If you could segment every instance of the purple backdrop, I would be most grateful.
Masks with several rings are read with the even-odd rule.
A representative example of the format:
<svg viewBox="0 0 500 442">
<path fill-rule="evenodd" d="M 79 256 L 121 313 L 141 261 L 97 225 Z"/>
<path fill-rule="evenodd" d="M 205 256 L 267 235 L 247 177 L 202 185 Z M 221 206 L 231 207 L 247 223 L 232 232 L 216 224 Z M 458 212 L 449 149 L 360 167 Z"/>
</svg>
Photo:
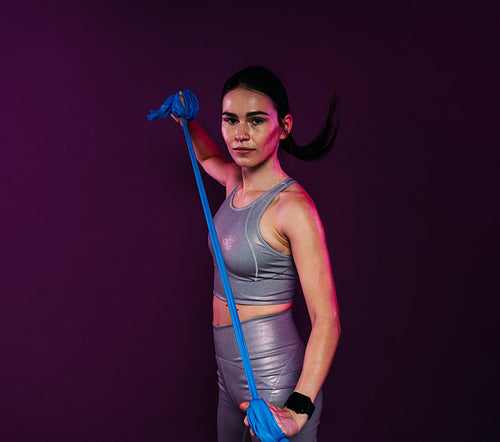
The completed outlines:
<svg viewBox="0 0 500 442">
<path fill-rule="evenodd" d="M 201 103 L 200 121 L 221 146 L 219 96 L 223 82 L 233 71 L 250 64 L 262 64 L 278 72 L 289 92 L 298 142 L 307 141 L 320 127 L 334 86 L 341 92 L 341 130 L 335 149 L 326 160 L 311 164 L 285 158 L 286 169 L 310 192 L 323 218 L 332 258 L 343 332 L 331 373 L 325 386 L 326 402 L 320 433 L 320 441 L 493 441 L 498 374 L 493 270 L 497 270 L 492 249 L 497 202 L 491 182 L 496 169 L 487 152 L 498 146 L 498 69 L 497 8 L 492 1 L 418 2 L 331 1 L 298 4 L 263 2 L 142 2 L 12 2 L 1 7 L 1 152 L 0 441 L 215 441 L 216 377 L 211 338 L 211 265 L 204 221 L 181 130 L 170 121 L 147 122 L 146 111 L 158 108 L 167 96 L 184 87 L 195 91 Z M 213 209 L 223 200 L 223 189 L 205 179 Z M 295 313 L 305 334 L 309 328 L 303 302 L 299 298 Z"/>
</svg>

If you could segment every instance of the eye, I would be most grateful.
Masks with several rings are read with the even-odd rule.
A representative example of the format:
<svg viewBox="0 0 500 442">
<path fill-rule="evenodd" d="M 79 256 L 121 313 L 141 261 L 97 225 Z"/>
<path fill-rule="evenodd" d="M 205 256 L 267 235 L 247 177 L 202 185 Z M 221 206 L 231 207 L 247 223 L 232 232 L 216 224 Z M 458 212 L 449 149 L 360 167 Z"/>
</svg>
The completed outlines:
<svg viewBox="0 0 500 442">
<path fill-rule="evenodd" d="M 230 117 L 225 117 L 223 121 L 231 125 L 234 125 L 238 123 L 238 120 L 234 118 Z"/>
<path fill-rule="evenodd" d="M 252 118 L 251 122 L 253 122 L 251 123 L 255 125 L 259 125 L 263 123 L 264 123 L 264 119 L 259 117 L 254 117 L 255 118 Z"/>
</svg>

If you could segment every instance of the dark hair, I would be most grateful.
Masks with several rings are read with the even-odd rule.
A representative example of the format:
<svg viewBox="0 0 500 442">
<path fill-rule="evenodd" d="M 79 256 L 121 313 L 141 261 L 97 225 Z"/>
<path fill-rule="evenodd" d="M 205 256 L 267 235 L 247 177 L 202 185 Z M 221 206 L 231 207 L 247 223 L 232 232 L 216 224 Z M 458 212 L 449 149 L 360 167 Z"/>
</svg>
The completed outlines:
<svg viewBox="0 0 500 442">
<path fill-rule="evenodd" d="M 221 104 L 224 97 L 227 93 L 240 87 L 262 93 L 269 97 L 272 101 L 277 112 L 279 124 L 284 128 L 282 121 L 285 116 L 290 113 L 289 103 L 286 91 L 281 81 L 274 73 L 263 67 L 259 66 L 250 66 L 237 72 L 226 81 L 223 88 L 221 98 Z M 280 141 L 280 147 L 287 152 L 301 160 L 310 161 L 316 160 L 324 157 L 331 151 L 338 131 L 338 120 L 335 114 L 337 107 L 339 98 L 337 93 L 334 93 L 330 101 L 330 106 L 326 120 L 318 135 L 309 144 L 302 146 L 298 145 L 290 134 L 286 138 Z"/>
</svg>

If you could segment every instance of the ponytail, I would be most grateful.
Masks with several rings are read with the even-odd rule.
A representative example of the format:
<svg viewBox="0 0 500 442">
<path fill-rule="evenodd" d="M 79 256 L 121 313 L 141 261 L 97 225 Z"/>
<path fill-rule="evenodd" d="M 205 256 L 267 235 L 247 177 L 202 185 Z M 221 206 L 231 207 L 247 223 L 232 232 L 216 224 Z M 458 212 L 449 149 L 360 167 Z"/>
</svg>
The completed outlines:
<svg viewBox="0 0 500 442">
<path fill-rule="evenodd" d="M 301 160 L 306 161 L 314 161 L 325 157 L 332 149 L 339 129 L 338 116 L 335 115 L 339 100 L 339 96 L 335 92 L 330 101 L 330 106 L 326 120 L 318 135 L 309 143 L 303 146 L 299 146 L 295 141 L 291 135 L 281 141 L 280 146 L 284 151 Z M 279 120 L 281 126 L 281 120 Z"/>
</svg>

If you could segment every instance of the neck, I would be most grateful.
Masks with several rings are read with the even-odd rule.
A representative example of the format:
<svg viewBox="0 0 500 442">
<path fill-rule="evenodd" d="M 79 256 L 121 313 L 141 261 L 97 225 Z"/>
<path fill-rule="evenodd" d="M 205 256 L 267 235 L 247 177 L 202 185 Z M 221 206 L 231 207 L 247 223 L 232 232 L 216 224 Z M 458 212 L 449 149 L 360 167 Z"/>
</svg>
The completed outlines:
<svg viewBox="0 0 500 442">
<path fill-rule="evenodd" d="M 259 166 L 252 168 L 242 167 L 242 179 L 243 181 L 242 186 L 244 192 L 251 191 L 266 191 L 273 187 L 280 182 L 289 176 L 283 171 L 276 154 L 266 162 L 259 165 Z"/>
</svg>

